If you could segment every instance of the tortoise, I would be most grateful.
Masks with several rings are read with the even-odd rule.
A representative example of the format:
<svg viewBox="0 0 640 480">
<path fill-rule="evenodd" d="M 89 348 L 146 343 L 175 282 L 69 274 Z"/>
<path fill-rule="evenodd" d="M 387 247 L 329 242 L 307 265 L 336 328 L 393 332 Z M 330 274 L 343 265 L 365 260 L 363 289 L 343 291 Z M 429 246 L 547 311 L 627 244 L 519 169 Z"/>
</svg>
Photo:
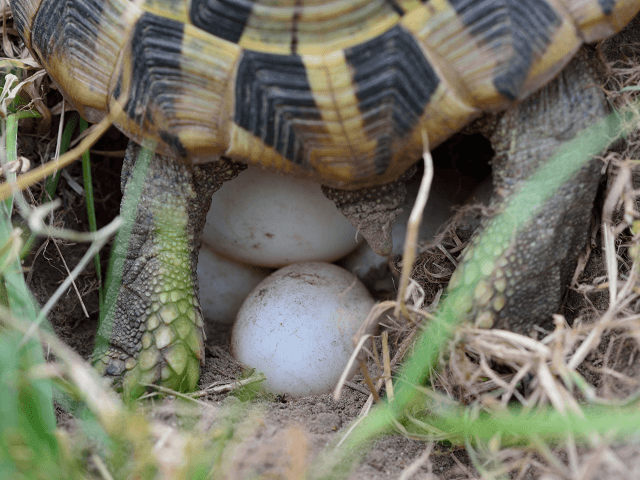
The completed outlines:
<svg viewBox="0 0 640 480">
<path fill-rule="evenodd" d="M 96 362 L 105 375 L 124 378 L 125 387 L 152 381 L 180 389 L 193 389 L 198 380 L 200 363 L 204 361 L 203 328 L 195 275 L 199 238 L 213 191 L 239 173 L 245 163 L 317 180 L 344 211 L 351 205 L 358 225 L 382 203 L 383 218 L 370 231 L 386 231 L 396 212 L 403 178 L 428 147 L 433 148 L 486 111 L 510 109 L 496 129 L 496 199 L 500 204 L 570 136 L 607 112 L 584 59 L 565 69 L 583 44 L 611 36 L 623 28 L 640 9 L 639 0 L 315 0 L 310 2 L 269 0 L 11 0 L 16 29 L 36 60 L 44 66 L 66 99 L 91 123 L 110 115 L 115 125 L 131 139 L 123 171 L 123 192 L 128 196 L 128 179 L 141 144 L 154 150 L 127 252 L 114 252 L 123 269 L 122 283 L 97 336 Z M 586 239 L 586 228 L 600 175 L 598 162 L 591 162 L 574 175 L 545 206 L 521 236 L 506 238 L 505 255 L 491 267 L 491 283 L 475 294 L 474 313 L 489 318 L 491 325 L 521 330 L 556 310 L 565 282 Z M 383 255 L 391 251 L 385 239 L 373 246 Z M 553 232 L 560 228 L 567 247 L 559 248 Z"/>
</svg>

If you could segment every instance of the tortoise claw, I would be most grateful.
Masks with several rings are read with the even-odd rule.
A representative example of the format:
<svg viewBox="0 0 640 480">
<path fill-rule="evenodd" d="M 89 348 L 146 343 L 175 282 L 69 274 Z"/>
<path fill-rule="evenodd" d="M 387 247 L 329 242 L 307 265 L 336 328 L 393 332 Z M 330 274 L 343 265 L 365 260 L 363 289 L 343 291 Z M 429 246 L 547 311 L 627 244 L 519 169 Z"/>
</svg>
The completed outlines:
<svg viewBox="0 0 640 480">
<path fill-rule="evenodd" d="M 110 359 L 106 367 L 105 372 L 105 376 L 109 376 L 118 377 L 122 375 L 125 371 L 125 362 L 119 359 Z"/>
<path fill-rule="evenodd" d="M 199 377 L 200 365 L 204 360 L 204 351 L 202 329 L 197 327 L 191 329 L 184 338 L 177 338 L 169 344 L 163 344 L 162 334 L 142 349 L 138 355 L 130 356 L 117 346 L 111 346 L 106 353 L 97 359 L 95 366 L 102 375 L 113 380 L 115 384 L 121 384 L 127 397 L 134 398 L 138 396 L 151 384 L 155 384 L 175 390 L 182 391 L 192 390 L 196 387 Z M 158 343 L 163 347 L 158 349 Z"/>
</svg>

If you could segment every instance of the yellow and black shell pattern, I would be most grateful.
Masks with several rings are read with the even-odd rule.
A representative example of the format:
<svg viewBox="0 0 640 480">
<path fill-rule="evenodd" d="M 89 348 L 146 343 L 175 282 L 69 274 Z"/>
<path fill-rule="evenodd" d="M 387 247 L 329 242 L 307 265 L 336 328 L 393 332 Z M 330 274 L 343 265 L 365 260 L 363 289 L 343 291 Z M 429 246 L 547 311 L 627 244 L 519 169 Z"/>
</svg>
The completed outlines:
<svg viewBox="0 0 640 480">
<path fill-rule="evenodd" d="M 199 162 L 221 155 L 285 172 L 314 177 L 328 185 L 343 188 L 365 187 L 394 180 L 422 155 L 425 132 L 432 148 L 484 111 L 501 109 L 533 92 L 556 75 L 582 45 L 617 33 L 640 9 L 640 0 L 45 0 L 11 0 L 16 27 L 33 56 L 45 67 L 65 96 L 87 120 L 97 122 L 111 111 L 116 126 L 135 141 L 155 145 L 159 152 Z"/>
</svg>

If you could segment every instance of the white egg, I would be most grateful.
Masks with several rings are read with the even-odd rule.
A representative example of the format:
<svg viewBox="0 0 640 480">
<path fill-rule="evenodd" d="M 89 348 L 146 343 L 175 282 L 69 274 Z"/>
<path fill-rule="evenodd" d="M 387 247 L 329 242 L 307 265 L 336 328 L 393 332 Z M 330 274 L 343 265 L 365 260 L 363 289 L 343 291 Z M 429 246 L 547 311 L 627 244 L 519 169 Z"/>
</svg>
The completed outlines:
<svg viewBox="0 0 640 480">
<path fill-rule="evenodd" d="M 200 302 L 205 320 L 227 323 L 233 323 L 244 300 L 253 289 L 257 285 L 272 272 L 269 269 L 251 266 L 225 259 L 216 254 L 207 244 L 203 243 L 200 250 L 197 271 L 200 289 Z"/>
<path fill-rule="evenodd" d="M 265 387 L 275 393 L 287 393 L 293 396 L 327 393 L 334 388 L 353 351 L 352 338 L 374 305 L 374 300 L 363 285 L 354 275 L 335 265 L 317 262 L 310 262 L 290 265 L 275 272 L 259 284 L 242 305 L 231 337 L 231 352 L 239 361 L 266 375 Z M 351 376 L 357 371 L 355 366 L 351 372 Z"/>
<path fill-rule="evenodd" d="M 266 266 L 279 266 L 302 261 L 334 261 L 345 255 L 358 246 L 355 229 L 337 209 L 334 203 L 322 195 L 319 183 L 293 178 L 262 170 L 256 167 L 250 167 L 234 180 L 226 183 L 214 194 L 203 236 L 204 240 L 223 256 L 248 264 Z"/>
</svg>

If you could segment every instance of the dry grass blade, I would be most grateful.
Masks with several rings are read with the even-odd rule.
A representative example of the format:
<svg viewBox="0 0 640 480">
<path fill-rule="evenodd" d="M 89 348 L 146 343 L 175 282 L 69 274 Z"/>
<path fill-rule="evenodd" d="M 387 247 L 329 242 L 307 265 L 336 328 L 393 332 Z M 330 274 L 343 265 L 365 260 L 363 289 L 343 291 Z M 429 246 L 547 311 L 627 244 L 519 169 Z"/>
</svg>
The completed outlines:
<svg viewBox="0 0 640 480">
<path fill-rule="evenodd" d="M 388 332 L 382 332 L 382 352 L 384 369 L 383 372 L 385 382 L 385 386 L 387 397 L 389 401 L 393 401 L 394 397 L 393 384 L 391 376 L 391 369 L 389 348 L 388 341 Z"/>
<path fill-rule="evenodd" d="M 264 374 L 260 374 L 252 376 L 248 378 L 236 381 L 230 382 L 226 384 L 207 387 L 199 391 L 188 394 L 189 397 L 194 398 L 205 396 L 211 393 L 229 392 L 245 386 L 264 381 L 266 378 Z"/>
<path fill-rule="evenodd" d="M 429 195 L 431 185 L 433 178 L 433 162 L 429 148 L 429 142 L 426 132 L 422 131 L 424 149 L 423 153 L 424 171 L 417 197 L 409 218 L 403 254 L 403 264 L 398 292 L 396 308 L 394 312 L 394 317 L 399 318 L 401 312 L 405 317 L 409 318 L 408 312 L 405 306 L 406 298 L 406 294 L 409 284 L 413 266 L 415 259 L 418 242 L 419 230 L 423 214 Z"/>
<path fill-rule="evenodd" d="M 432 473 L 432 466 L 430 461 L 429 463 L 429 458 L 432 452 L 435 443 L 429 443 L 420 456 L 415 460 L 407 467 L 406 467 L 398 478 L 398 480 L 410 480 L 418 471 L 424 464 L 428 464 L 428 471 L 427 476 L 424 480 L 430 480 L 435 478 Z"/>
<path fill-rule="evenodd" d="M 367 334 L 360 337 L 342 373 L 334 390 L 334 394 L 333 395 L 334 401 L 338 401 L 341 395 L 344 384 L 353 365 L 358 360 L 368 385 L 376 400 L 379 401 L 379 397 L 372 383 L 365 364 L 358 359 L 365 342 L 371 338 L 371 335 Z"/>
<path fill-rule="evenodd" d="M 84 314 L 86 318 L 89 318 L 89 314 L 76 284 L 75 279 L 72 275 L 71 271 L 70 271 L 66 261 L 62 252 L 55 238 L 53 238 L 53 243 L 60 258 L 62 262 L 68 277 L 71 277 L 71 284 L 78 299 Z"/>
</svg>

